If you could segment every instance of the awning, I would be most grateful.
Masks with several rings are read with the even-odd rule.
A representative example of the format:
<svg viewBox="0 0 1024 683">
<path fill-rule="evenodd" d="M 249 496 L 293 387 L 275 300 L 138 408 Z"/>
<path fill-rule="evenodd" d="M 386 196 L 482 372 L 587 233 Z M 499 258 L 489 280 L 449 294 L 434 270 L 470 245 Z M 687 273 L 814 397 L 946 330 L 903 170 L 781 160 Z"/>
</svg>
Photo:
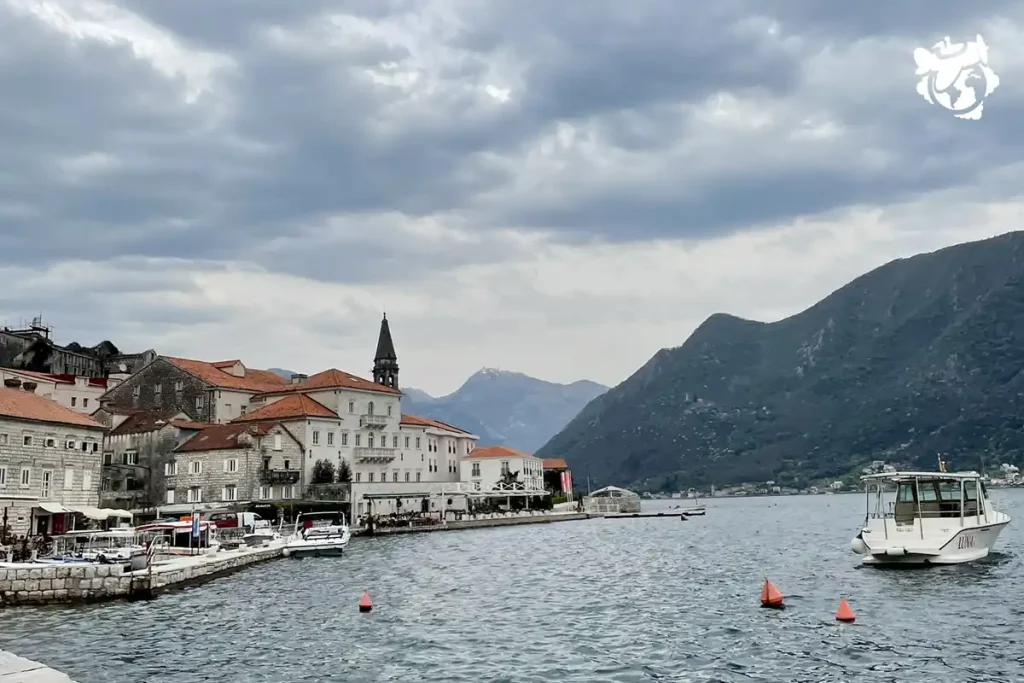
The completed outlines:
<svg viewBox="0 0 1024 683">
<path fill-rule="evenodd" d="M 100 510 L 100 512 L 105 513 L 108 518 L 121 518 L 132 519 L 134 514 L 126 510 L 105 508 Z"/>
<path fill-rule="evenodd" d="M 102 521 L 108 518 L 106 511 L 90 506 L 78 506 L 72 509 L 75 512 L 81 513 L 86 517 L 90 519 Z"/>
<path fill-rule="evenodd" d="M 73 511 L 57 503 L 49 502 L 39 502 L 37 507 L 49 513 L 56 514 L 62 514 L 71 512 Z"/>
</svg>

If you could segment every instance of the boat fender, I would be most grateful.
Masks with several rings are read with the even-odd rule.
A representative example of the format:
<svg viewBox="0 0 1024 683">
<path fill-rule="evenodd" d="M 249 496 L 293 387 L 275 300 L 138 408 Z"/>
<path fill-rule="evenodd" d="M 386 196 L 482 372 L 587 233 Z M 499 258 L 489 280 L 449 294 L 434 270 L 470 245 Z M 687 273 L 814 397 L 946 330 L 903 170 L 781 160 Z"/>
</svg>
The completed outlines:
<svg viewBox="0 0 1024 683">
<path fill-rule="evenodd" d="M 291 550 L 288 548 L 283 548 L 282 553 L 283 557 L 289 557 L 291 554 Z"/>
<path fill-rule="evenodd" d="M 868 546 L 863 540 L 860 534 L 851 540 L 850 546 L 853 553 L 860 555 L 866 554 L 868 551 Z"/>
</svg>

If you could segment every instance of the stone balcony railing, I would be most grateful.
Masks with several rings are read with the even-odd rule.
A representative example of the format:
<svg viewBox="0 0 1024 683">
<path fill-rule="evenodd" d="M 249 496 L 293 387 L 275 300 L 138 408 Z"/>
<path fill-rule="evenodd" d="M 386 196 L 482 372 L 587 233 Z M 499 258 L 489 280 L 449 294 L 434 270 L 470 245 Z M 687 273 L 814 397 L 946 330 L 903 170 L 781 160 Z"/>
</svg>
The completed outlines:
<svg viewBox="0 0 1024 683">
<path fill-rule="evenodd" d="M 308 487 L 306 494 L 307 499 L 321 501 L 350 502 L 351 486 L 349 482 L 338 482 L 340 483 L 313 484 Z"/>
<path fill-rule="evenodd" d="M 397 454 L 397 449 L 391 448 L 363 447 L 354 447 L 353 452 L 355 460 L 360 463 L 385 463 L 393 461 Z"/>
<path fill-rule="evenodd" d="M 360 417 L 360 426 L 364 428 L 382 428 L 386 426 L 388 422 L 388 418 L 384 415 L 365 414 Z"/>
<path fill-rule="evenodd" d="M 300 471 L 288 469 L 261 469 L 259 472 L 259 480 L 261 484 L 268 485 L 282 485 L 297 484 L 300 479 Z"/>
</svg>

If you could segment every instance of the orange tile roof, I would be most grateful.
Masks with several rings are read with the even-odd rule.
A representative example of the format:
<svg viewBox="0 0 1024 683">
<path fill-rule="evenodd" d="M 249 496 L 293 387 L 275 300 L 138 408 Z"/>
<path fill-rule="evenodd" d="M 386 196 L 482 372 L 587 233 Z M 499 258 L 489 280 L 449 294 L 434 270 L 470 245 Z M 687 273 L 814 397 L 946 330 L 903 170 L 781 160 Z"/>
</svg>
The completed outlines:
<svg viewBox="0 0 1024 683">
<path fill-rule="evenodd" d="M 4 372 L 20 375 L 48 382 L 68 384 L 75 384 L 73 376 L 63 376 L 40 372 L 26 370 L 3 368 Z"/>
<path fill-rule="evenodd" d="M 174 410 L 163 410 L 161 411 L 139 411 L 133 413 L 110 432 L 111 435 L 120 435 L 141 434 L 156 431 L 168 425 L 184 429 L 202 429 L 211 425 L 174 418 L 181 412 Z"/>
<path fill-rule="evenodd" d="M 234 419 L 233 423 L 248 422 L 257 422 L 269 420 L 279 420 L 291 418 L 317 417 L 338 419 L 338 415 L 322 404 L 303 394 L 296 394 L 287 396 L 244 415 Z"/>
<path fill-rule="evenodd" d="M 406 413 L 402 413 L 400 424 L 427 428 L 433 428 L 455 432 L 462 434 L 469 435 L 466 431 L 443 422 Z"/>
<path fill-rule="evenodd" d="M 237 377 L 220 368 L 233 366 L 237 361 L 221 361 L 216 363 L 166 356 L 161 357 L 181 369 L 218 388 L 258 392 L 265 392 L 275 390 L 279 390 L 288 386 L 287 380 L 270 371 L 245 368 L 245 377 Z"/>
<path fill-rule="evenodd" d="M 267 390 L 263 393 L 272 394 L 297 391 L 301 392 L 330 389 L 352 389 L 373 392 L 400 395 L 400 391 L 351 374 L 337 369 L 332 368 L 313 375 L 298 384 L 289 384 L 287 380 L 279 378 L 287 385 L 281 388 Z"/>
<path fill-rule="evenodd" d="M 537 457 L 505 446 L 488 446 L 473 449 L 467 457 L 470 458 L 520 458 Z"/>
<path fill-rule="evenodd" d="M 547 459 L 543 459 L 542 466 L 544 470 L 563 470 L 568 469 L 568 464 L 563 458 L 549 458 Z"/>
<path fill-rule="evenodd" d="M 239 442 L 239 437 L 246 433 L 256 437 L 267 435 L 275 425 L 270 423 L 258 424 L 229 424 L 207 426 L 177 448 L 174 452 L 195 452 L 246 448 L 245 445 Z"/>
<path fill-rule="evenodd" d="M 172 419 L 170 422 L 171 425 L 180 429 L 197 430 L 201 430 L 211 426 L 210 424 L 197 422 L 189 420 L 184 420 Z"/>
<path fill-rule="evenodd" d="M 104 425 L 87 416 L 63 406 L 51 400 L 23 390 L 4 387 L 0 387 L 0 417 L 4 417 L 17 420 L 23 420 L 57 424 L 72 425 L 86 428 L 105 429 Z"/>
</svg>

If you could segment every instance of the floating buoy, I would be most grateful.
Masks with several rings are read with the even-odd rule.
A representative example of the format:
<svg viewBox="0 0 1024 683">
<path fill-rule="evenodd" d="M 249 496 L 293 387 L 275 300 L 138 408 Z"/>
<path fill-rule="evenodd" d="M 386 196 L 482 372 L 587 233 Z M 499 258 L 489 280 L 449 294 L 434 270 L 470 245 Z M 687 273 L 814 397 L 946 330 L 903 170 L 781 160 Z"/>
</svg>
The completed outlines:
<svg viewBox="0 0 1024 683">
<path fill-rule="evenodd" d="M 854 613 L 845 599 L 846 598 L 841 598 L 839 606 L 835 616 L 836 620 L 845 623 L 852 623 L 855 621 L 855 617 Z"/>
<path fill-rule="evenodd" d="M 762 608 L 784 609 L 783 596 L 779 590 L 766 578 L 765 579 L 760 599 Z"/>
<path fill-rule="evenodd" d="M 372 609 L 372 602 L 368 593 L 365 589 L 359 603 L 359 612 L 370 612 Z"/>
</svg>

